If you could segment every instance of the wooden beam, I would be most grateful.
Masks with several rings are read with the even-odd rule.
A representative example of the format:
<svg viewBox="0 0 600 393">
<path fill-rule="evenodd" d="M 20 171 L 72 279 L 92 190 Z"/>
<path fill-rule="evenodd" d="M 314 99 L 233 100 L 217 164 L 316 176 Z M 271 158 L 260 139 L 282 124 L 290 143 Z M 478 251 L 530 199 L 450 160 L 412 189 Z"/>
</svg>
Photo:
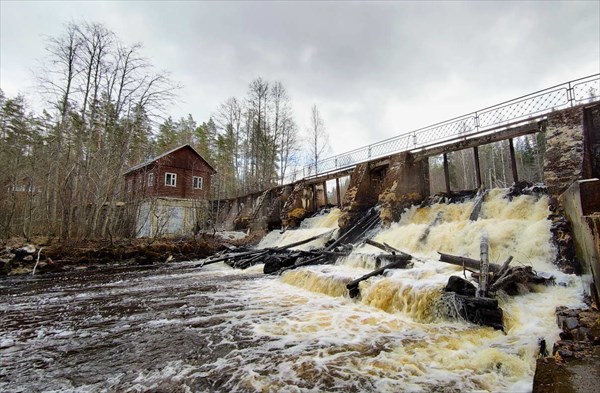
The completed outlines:
<svg viewBox="0 0 600 393">
<path fill-rule="evenodd" d="M 339 178 L 336 178 L 336 188 L 337 204 L 340 209 L 344 206 L 343 205 L 341 198 L 341 194 Z"/>
<path fill-rule="evenodd" d="M 521 136 L 539 132 L 545 130 L 546 121 L 542 120 L 520 125 L 504 130 L 491 133 L 479 136 L 474 136 L 465 140 L 449 141 L 443 145 L 424 146 L 410 152 L 416 157 L 427 157 L 464 149 L 470 148 Z"/>
<path fill-rule="evenodd" d="M 304 183 L 308 185 L 313 184 L 319 184 L 323 182 L 324 181 L 339 178 L 346 176 L 349 176 L 354 171 L 354 167 L 350 168 L 352 169 L 346 169 L 338 172 L 325 174 L 318 177 L 307 179 Z"/>
<path fill-rule="evenodd" d="M 476 172 L 477 188 L 480 188 L 482 184 L 479 155 L 477 146 L 474 146 L 473 149 L 475 168 Z"/>
<path fill-rule="evenodd" d="M 516 184 L 518 181 L 518 174 L 517 167 L 516 158 L 513 140 L 511 137 L 509 140 L 509 146 L 511 162 L 511 166 L 513 178 L 513 180 Z"/>
<path fill-rule="evenodd" d="M 451 190 L 450 186 L 449 167 L 447 153 L 443 153 L 443 159 L 444 177 L 445 179 L 446 193 L 450 194 Z"/>
</svg>

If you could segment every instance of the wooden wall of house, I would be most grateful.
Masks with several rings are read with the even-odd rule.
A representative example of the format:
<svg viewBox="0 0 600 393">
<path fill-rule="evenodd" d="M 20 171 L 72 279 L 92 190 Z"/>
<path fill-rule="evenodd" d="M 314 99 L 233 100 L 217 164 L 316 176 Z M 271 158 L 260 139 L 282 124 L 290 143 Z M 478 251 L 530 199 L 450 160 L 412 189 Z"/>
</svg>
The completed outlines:
<svg viewBox="0 0 600 393">
<path fill-rule="evenodd" d="M 125 192 L 130 199 L 144 197 L 165 197 L 208 200 L 210 191 L 212 170 L 206 162 L 200 158 L 189 148 L 182 148 L 170 154 L 147 166 L 126 175 Z M 167 173 L 176 173 L 176 184 L 174 187 L 165 185 L 165 177 Z M 202 189 L 193 189 L 193 176 L 201 176 L 203 180 Z M 148 178 L 150 174 L 154 174 L 154 181 L 149 184 Z M 131 191 L 129 191 L 129 183 L 131 180 Z"/>
</svg>

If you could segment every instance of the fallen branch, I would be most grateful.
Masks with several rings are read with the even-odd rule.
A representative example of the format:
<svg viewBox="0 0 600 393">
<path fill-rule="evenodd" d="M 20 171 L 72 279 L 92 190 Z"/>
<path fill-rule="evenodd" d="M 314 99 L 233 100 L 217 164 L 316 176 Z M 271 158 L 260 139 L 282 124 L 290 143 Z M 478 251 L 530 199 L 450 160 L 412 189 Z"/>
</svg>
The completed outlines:
<svg viewBox="0 0 600 393">
<path fill-rule="evenodd" d="M 40 247 L 40 249 L 38 251 L 37 260 L 32 271 L 32 275 L 34 275 L 37 267 L 39 263 L 40 259 L 40 255 L 43 248 L 44 247 Z"/>
<path fill-rule="evenodd" d="M 477 195 L 475 199 L 474 206 L 469 218 L 470 221 L 476 221 L 478 218 L 486 195 L 487 195 L 488 191 L 483 186 L 478 190 Z"/>
<path fill-rule="evenodd" d="M 419 238 L 419 242 L 424 242 L 427 238 L 432 228 L 438 224 L 441 220 L 443 215 L 442 211 L 439 211 L 436 216 L 434 220 L 428 226 L 423 233 Z"/>
<path fill-rule="evenodd" d="M 389 269 L 400 268 L 405 268 L 409 266 L 410 261 L 411 257 L 396 255 L 395 258 L 397 259 L 396 261 L 379 268 L 348 283 L 346 287 L 349 291 L 350 297 L 355 297 L 359 294 L 358 289 L 359 283 L 371 277 L 382 274 L 385 270 Z"/>
<path fill-rule="evenodd" d="M 379 243 L 370 239 L 366 239 L 364 243 L 371 245 L 380 249 L 384 251 L 389 252 L 394 255 L 399 254 L 397 255 L 409 256 L 411 256 L 410 255 L 399 250 L 391 246 L 386 243 Z"/>
<path fill-rule="evenodd" d="M 470 269 L 480 271 L 480 261 L 475 259 L 460 256 L 456 256 L 439 252 L 440 257 L 439 261 L 451 264 L 462 267 L 467 267 Z M 498 272 L 501 268 L 501 266 L 494 264 L 489 264 L 489 271 L 494 273 Z"/>
</svg>

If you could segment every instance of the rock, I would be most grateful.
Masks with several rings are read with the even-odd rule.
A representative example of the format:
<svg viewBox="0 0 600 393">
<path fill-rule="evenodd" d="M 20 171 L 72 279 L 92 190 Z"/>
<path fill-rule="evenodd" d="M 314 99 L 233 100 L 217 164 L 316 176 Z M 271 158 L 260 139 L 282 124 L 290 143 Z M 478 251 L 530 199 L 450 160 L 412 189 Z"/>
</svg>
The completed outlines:
<svg viewBox="0 0 600 393">
<path fill-rule="evenodd" d="M 577 334 L 576 336 L 578 341 L 588 341 L 589 339 L 588 334 L 589 336 L 590 330 L 590 329 L 586 327 L 579 327 L 581 328 L 577 329 Z"/>
<path fill-rule="evenodd" d="M 559 328 L 563 329 L 563 326 L 565 322 L 566 318 L 567 317 L 561 314 L 562 313 L 557 313 L 556 316 L 556 323 Z"/>
<path fill-rule="evenodd" d="M 571 340 L 573 339 L 573 335 L 569 332 L 561 332 L 560 331 L 559 336 L 561 339 L 562 340 Z"/>
<path fill-rule="evenodd" d="M 459 276 L 451 276 L 449 279 L 447 284 L 444 290 L 447 292 L 453 292 L 461 295 L 468 296 L 475 296 L 476 289 L 475 285 Z"/>
<path fill-rule="evenodd" d="M 563 330 L 567 330 L 570 331 L 579 327 L 579 320 L 575 317 L 567 317 L 562 326 Z"/>
<path fill-rule="evenodd" d="M 30 262 L 34 260 L 33 256 L 32 255 L 28 255 L 24 257 L 23 256 L 22 260 L 28 262 Z"/>
<path fill-rule="evenodd" d="M 16 250 L 25 254 L 31 254 L 35 253 L 36 249 L 35 246 L 31 245 L 32 244 L 28 244 L 24 246 Z"/>
<path fill-rule="evenodd" d="M 569 350 L 564 349 L 560 349 L 559 348 L 558 353 L 562 358 L 569 358 L 573 357 L 573 352 Z"/>
<path fill-rule="evenodd" d="M 10 276 L 14 275 L 29 274 L 32 272 L 32 268 L 27 267 L 23 267 L 19 266 L 12 269 L 8 272 L 9 277 Z"/>
</svg>

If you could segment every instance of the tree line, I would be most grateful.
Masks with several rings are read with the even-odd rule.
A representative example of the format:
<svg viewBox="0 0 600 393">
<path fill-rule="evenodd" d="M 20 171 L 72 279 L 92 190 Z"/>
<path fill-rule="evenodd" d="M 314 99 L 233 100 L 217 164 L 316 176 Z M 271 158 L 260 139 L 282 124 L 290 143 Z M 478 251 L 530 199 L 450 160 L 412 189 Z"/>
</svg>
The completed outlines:
<svg viewBox="0 0 600 393">
<path fill-rule="evenodd" d="M 245 97 L 231 97 L 219 105 L 208 119 L 199 123 L 190 115 L 177 120 L 165 116 L 165 110 L 176 98 L 179 85 L 172 80 L 167 72 L 159 71 L 143 56 L 141 44 L 126 44 L 100 23 L 69 23 L 60 36 L 48 39 L 45 66 L 37 72 L 38 88 L 46 108 L 37 114 L 30 110 L 25 96 L 9 97 L 0 91 L 0 237 L 44 235 L 67 239 L 117 236 L 122 234 L 125 217 L 122 207 L 124 186 L 122 174 L 128 168 L 174 147 L 189 143 L 218 171 L 212 187 L 213 198 L 227 198 L 265 189 L 281 183 L 309 157 L 318 161 L 326 147 L 324 138 L 306 138 L 314 144 L 302 150 L 299 130 L 293 115 L 291 98 L 282 82 L 257 78 L 250 83 Z M 314 106 L 311 113 L 312 132 L 324 135 L 324 126 L 318 108 Z"/>
</svg>

